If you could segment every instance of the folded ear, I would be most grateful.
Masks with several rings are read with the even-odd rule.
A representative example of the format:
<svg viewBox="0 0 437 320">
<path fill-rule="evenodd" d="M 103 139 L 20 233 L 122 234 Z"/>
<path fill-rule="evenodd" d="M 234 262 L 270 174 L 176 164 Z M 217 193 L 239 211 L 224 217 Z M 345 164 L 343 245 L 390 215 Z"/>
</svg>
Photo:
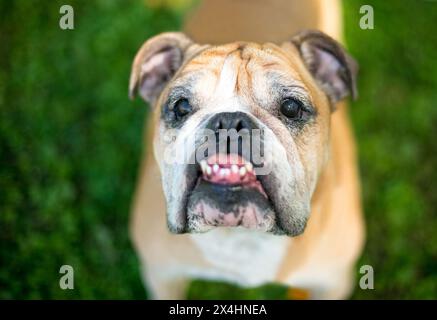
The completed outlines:
<svg viewBox="0 0 437 320">
<path fill-rule="evenodd" d="M 167 84 L 183 63 L 184 59 L 184 55 L 187 49 L 193 43 L 184 33 L 175 32 L 163 33 L 152 38 L 144 43 L 135 56 L 132 66 L 129 87 L 129 96 L 132 100 L 138 92 L 143 99 L 148 103 L 153 104 Z"/>
<path fill-rule="evenodd" d="M 356 77 L 358 69 L 358 65 L 353 58 L 348 55 L 343 47 L 336 41 L 324 33 L 317 31 L 303 31 L 291 39 L 292 43 L 297 47 L 306 66 L 318 83 L 328 96 L 333 103 L 337 102 L 348 95 L 350 95 L 355 99 L 357 96 L 356 81 Z"/>
</svg>

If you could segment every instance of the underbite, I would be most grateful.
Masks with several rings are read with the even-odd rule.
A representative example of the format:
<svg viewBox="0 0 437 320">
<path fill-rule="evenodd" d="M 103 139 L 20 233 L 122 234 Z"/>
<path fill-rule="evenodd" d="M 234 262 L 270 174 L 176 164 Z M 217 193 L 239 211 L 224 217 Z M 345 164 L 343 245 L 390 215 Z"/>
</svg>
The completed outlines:
<svg viewBox="0 0 437 320">
<path fill-rule="evenodd" d="M 257 190 L 266 198 L 268 198 L 260 182 L 257 178 L 254 167 L 251 162 L 236 154 L 215 154 L 205 159 L 201 160 L 199 164 L 202 174 L 200 179 L 215 184 L 226 186 L 238 186 L 244 188 L 253 188 Z"/>
</svg>

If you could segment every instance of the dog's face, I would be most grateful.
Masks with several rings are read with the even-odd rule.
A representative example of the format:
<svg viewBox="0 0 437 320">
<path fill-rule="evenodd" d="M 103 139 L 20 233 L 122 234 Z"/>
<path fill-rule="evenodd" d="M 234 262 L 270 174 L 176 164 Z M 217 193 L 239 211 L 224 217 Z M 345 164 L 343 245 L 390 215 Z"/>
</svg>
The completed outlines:
<svg viewBox="0 0 437 320">
<path fill-rule="evenodd" d="M 247 43 L 235 43 L 219 46 L 197 45 L 181 33 L 165 33 L 151 39 L 144 44 L 134 60 L 130 84 L 131 97 L 138 91 L 143 98 L 154 106 L 154 154 L 160 168 L 167 205 L 168 228 L 174 233 L 199 232 L 222 226 L 238 226 L 294 236 L 303 232 L 310 212 L 311 199 L 329 152 L 330 117 L 335 108 L 335 103 L 349 93 L 355 94 L 356 65 L 336 41 L 319 32 L 305 32 L 280 45 Z"/>
</svg>

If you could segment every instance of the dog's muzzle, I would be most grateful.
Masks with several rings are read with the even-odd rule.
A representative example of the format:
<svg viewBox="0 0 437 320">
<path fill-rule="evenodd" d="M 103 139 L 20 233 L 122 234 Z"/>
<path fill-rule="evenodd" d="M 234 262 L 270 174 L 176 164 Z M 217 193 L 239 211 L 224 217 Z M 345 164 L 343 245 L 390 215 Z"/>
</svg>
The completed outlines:
<svg viewBox="0 0 437 320">
<path fill-rule="evenodd" d="M 187 215 L 188 231 L 195 232 L 206 231 L 214 227 L 234 227 L 241 226 L 247 228 L 269 231 L 273 228 L 275 217 L 269 199 L 256 172 L 264 165 L 261 160 L 263 155 L 263 142 L 261 137 L 255 142 L 254 136 L 255 132 L 261 136 L 259 128 L 255 122 L 246 114 L 242 112 L 225 112 L 217 114 L 210 118 L 205 128 L 215 132 L 215 150 L 208 150 L 203 154 L 204 158 L 198 159 L 198 176 L 194 187 L 189 196 L 187 207 Z"/>
</svg>

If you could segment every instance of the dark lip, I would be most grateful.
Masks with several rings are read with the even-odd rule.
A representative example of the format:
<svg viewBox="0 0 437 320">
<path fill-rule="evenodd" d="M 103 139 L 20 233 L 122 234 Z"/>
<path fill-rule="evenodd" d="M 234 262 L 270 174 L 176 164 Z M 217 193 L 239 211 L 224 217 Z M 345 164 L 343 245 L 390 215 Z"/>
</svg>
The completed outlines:
<svg viewBox="0 0 437 320">
<path fill-rule="evenodd" d="M 187 212 L 187 208 L 188 200 L 189 198 L 196 186 L 198 178 L 202 175 L 201 174 L 200 165 L 196 162 L 195 164 L 191 164 L 187 165 L 187 167 L 185 171 L 185 175 L 187 178 L 187 187 L 183 198 L 184 204 L 184 212 L 185 220 L 186 222 Z"/>
</svg>

